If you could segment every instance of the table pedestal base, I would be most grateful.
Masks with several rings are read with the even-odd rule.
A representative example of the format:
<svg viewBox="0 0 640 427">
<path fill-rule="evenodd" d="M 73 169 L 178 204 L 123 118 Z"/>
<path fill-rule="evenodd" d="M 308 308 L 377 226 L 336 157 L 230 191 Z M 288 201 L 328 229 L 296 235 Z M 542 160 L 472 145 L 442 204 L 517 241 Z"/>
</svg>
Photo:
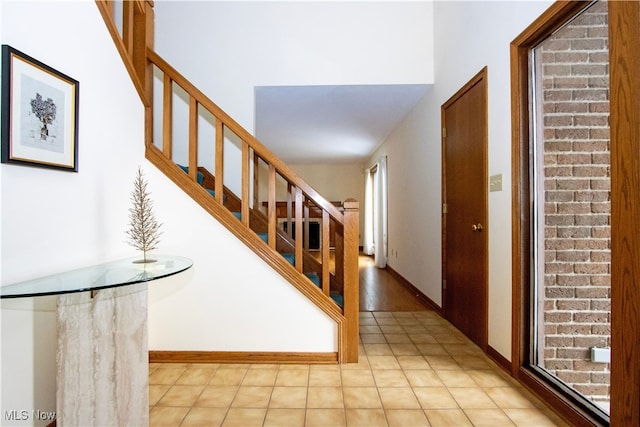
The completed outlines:
<svg viewBox="0 0 640 427">
<path fill-rule="evenodd" d="M 58 296 L 57 405 L 57 426 L 148 426 L 149 419 L 148 396 L 147 288 L 146 283 L 124 287 L 99 290 L 92 299 L 91 291 Z"/>
</svg>

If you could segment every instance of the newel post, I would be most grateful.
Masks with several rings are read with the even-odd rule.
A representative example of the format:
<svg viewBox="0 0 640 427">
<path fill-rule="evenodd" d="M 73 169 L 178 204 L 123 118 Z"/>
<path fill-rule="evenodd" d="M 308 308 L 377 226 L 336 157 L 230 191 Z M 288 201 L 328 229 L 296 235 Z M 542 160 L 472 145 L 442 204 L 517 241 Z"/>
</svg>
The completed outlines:
<svg viewBox="0 0 640 427">
<path fill-rule="evenodd" d="M 344 211 L 344 251 L 343 262 L 344 286 L 343 290 L 344 294 L 344 314 L 346 322 L 346 348 L 343 353 L 341 362 L 346 363 L 356 363 L 358 359 L 359 327 L 359 269 L 358 265 L 359 249 L 359 202 L 353 199 L 348 199 L 343 203 Z"/>
</svg>

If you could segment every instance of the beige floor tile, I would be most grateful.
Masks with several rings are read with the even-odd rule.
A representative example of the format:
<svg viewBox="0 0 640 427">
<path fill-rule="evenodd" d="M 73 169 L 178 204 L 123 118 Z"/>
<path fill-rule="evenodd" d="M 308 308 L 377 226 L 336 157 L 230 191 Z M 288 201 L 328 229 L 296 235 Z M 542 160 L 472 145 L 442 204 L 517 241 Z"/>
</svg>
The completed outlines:
<svg viewBox="0 0 640 427">
<path fill-rule="evenodd" d="M 240 427 L 257 427 L 263 425 L 266 413 L 266 409 L 248 408 L 230 408 L 222 424 L 223 427 L 229 426 Z"/>
<path fill-rule="evenodd" d="M 186 368 L 182 367 L 171 367 L 169 368 L 162 366 L 154 370 L 149 376 L 149 384 L 162 384 L 169 385 L 174 384 L 179 377 L 183 374 Z"/>
<path fill-rule="evenodd" d="M 423 410 L 410 410 L 400 409 L 396 410 L 390 409 L 385 411 L 389 427 L 425 427 L 430 425 Z"/>
<path fill-rule="evenodd" d="M 209 385 L 204 389 L 195 403 L 195 406 L 202 407 L 229 407 L 239 388 L 238 386 L 213 386 Z"/>
<path fill-rule="evenodd" d="M 409 335 L 404 332 L 402 333 L 388 333 L 384 334 L 384 336 L 389 344 L 406 343 L 412 343 L 412 341 L 409 336 Z"/>
<path fill-rule="evenodd" d="M 401 343 L 395 344 L 389 344 L 394 355 L 399 356 L 422 355 L 418 349 L 415 344 L 411 343 Z"/>
<path fill-rule="evenodd" d="M 415 323 L 407 324 L 403 324 L 402 326 L 405 331 L 406 332 L 410 334 L 419 334 L 426 333 L 426 328 L 424 327 L 419 319 L 413 319 Z"/>
<path fill-rule="evenodd" d="M 464 409 L 486 409 L 497 408 L 497 406 L 484 390 L 478 387 L 470 387 L 468 388 L 449 388 L 449 392 L 454 398 L 460 407 Z"/>
<path fill-rule="evenodd" d="M 443 383 L 438 376 L 433 370 L 405 370 L 404 372 L 407 379 L 412 387 L 442 387 Z"/>
<path fill-rule="evenodd" d="M 371 370 L 342 370 L 342 385 L 345 387 L 362 387 L 375 386 L 374 378 Z"/>
<path fill-rule="evenodd" d="M 424 357 L 425 356 L 419 355 L 408 355 L 404 356 L 396 356 L 397 360 L 403 370 L 416 369 L 426 370 L 427 369 L 432 369 Z"/>
<path fill-rule="evenodd" d="M 358 363 L 320 365 L 298 364 L 149 364 L 149 387 L 150 425 L 221 426 L 353 426 L 420 426 L 437 425 L 458 427 L 467 425 L 514 426 L 537 426 L 564 425 L 538 401 L 523 390 L 484 355 L 482 351 L 450 324 L 432 312 L 389 312 L 361 313 L 360 355 Z"/>
<path fill-rule="evenodd" d="M 305 408 L 307 401 L 307 387 L 274 387 L 269 404 L 269 408 Z"/>
<path fill-rule="evenodd" d="M 273 386 L 278 372 L 277 369 L 269 368 L 267 369 L 249 369 L 245 375 L 242 381 L 241 386 Z"/>
<path fill-rule="evenodd" d="M 373 374 L 377 387 L 408 387 L 409 384 L 405 376 L 403 371 L 399 369 L 373 369 Z"/>
<path fill-rule="evenodd" d="M 346 423 L 348 427 L 387 427 L 388 425 L 383 409 L 346 409 Z"/>
<path fill-rule="evenodd" d="M 278 373 L 275 382 L 275 386 L 308 386 L 309 371 L 302 369 L 289 369 L 283 370 L 281 369 Z"/>
<path fill-rule="evenodd" d="M 397 324 L 390 324 L 386 325 L 380 325 L 379 327 L 382 332 L 386 334 L 400 334 L 405 333 L 404 329 L 401 325 Z"/>
<path fill-rule="evenodd" d="M 184 372 L 176 381 L 176 384 L 189 385 L 204 385 L 208 383 L 210 379 L 213 375 L 217 368 L 211 368 L 189 367 Z"/>
<path fill-rule="evenodd" d="M 382 408 L 382 404 L 379 397 L 378 390 L 376 387 L 343 387 L 344 408 L 358 408 L 362 409 L 369 408 Z"/>
<path fill-rule="evenodd" d="M 504 412 L 500 409 L 465 409 L 464 411 L 468 418 L 470 419 L 474 426 L 496 426 L 494 427 L 510 426 L 514 425 Z"/>
<path fill-rule="evenodd" d="M 308 387 L 307 408 L 344 408 L 343 396 L 341 387 Z"/>
<path fill-rule="evenodd" d="M 371 369 L 400 369 L 400 365 L 398 362 L 396 357 L 392 356 L 373 356 L 369 355 L 368 358 Z"/>
<path fill-rule="evenodd" d="M 190 409 L 189 407 L 160 407 L 156 406 L 151 409 L 149 415 L 149 427 L 162 426 L 170 426 L 172 427 L 179 426 L 182 421 Z"/>
<path fill-rule="evenodd" d="M 149 406 L 154 406 L 164 395 L 168 391 L 171 386 L 169 385 L 159 385 L 149 384 Z"/>
<path fill-rule="evenodd" d="M 393 353 L 389 344 L 374 344 L 376 343 L 369 344 L 365 343 L 364 345 L 365 351 L 368 356 L 392 356 Z"/>
<path fill-rule="evenodd" d="M 306 410 L 306 426 L 313 427 L 326 427 L 330 426 L 335 427 L 346 427 L 346 418 L 344 409 L 319 409 L 311 408 Z"/>
<path fill-rule="evenodd" d="M 436 373 L 444 384 L 448 387 L 477 387 L 477 385 L 473 379 L 465 371 L 447 370 L 441 370 L 435 369 Z"/>
<path fill-rule="evenodd" d="M 366 344 L 379 343 L 387 343 L 387 341 L 385 337 L 386 336 L 381 333 L 361 333 L 360 338 L 361 338 L 361 342 Z"/>
<path fill-rule="evenodd" d="M 324 386 L 342 386 L 341 377 L 341 373 L 339 369 L 325 369 L 321 370 L 312 370 L 309 375 L 309 387 Z"/>
<path fill-rule="evenodd" d="M 463 369 L 468 370 L 473 370 L 492 369 L 491 366 L 485 357 L 482 357 L 470 355 L 463 355 L 461 356 L 455 356 L 454 359 Z"/>
<path fill-rule="evenodd" d="M 376 320 L 378 324 L 378 325 L 385 326 L 399 326 L 399 325 L 398 321 L 394 318 L 392 317 L 388 317 L 390 318 L 377 318 Z"/>
<path fill-rule="evenodd" d="M 249 408 L 265 408 L 268 406 L 271 396 L 273 388 L 265 386 L 241 386 L 238 391 L 231 405 L 232 407 Z"/>
<path fill-rule="evenodd" d="M 303 427 L 305 424 L 305 417 L 306 409 L 292 409 L 270 408 L 267 411 L 264 423 L 264 427 Z"/>
<path fill-rule="evenodd" d="M 280 371 L 287 370 L 304 370 L 309 371 L 310 369 L 310 365 L 306 364 L 298 364 L 292 363 L 294 364 L 285 364 L 279 365 L 279 369 Z"/>
<path fill-rule="evenodd" d="M 455 361 L 451 356 L 447 355 L 448 356 L 432 355 L 424 355 L 427 361 L 434 370 L 463 370 Z"/>
<path fill-rule="evenodd" d="M 416 397 L 411 388 L 393 387 L 384 388 L 378 387 L 379 392 L 383 407 L 386 409 L 419 409 L 420 405 Z"/>
<path fill-rule="evenodd" d="M 504 409 L 504 411 L 507 415 L 515 424 L 515 425 L 520 427 L 531 426 L 543 427 L 550 426 L 555 426 L 556 424 L 538 409 Z"/>
<path fill-rule="evenodd" d="M 417 398 L 422 408 L 427 409 L 458 409 L 459 406 L 446 387 L 421 387 L 419 388 L 414 388 L 413 391 Z"/>
<path fill-rule="evenodd" d="M 247 368 L 226 368 L 224 369 L 220 368 L 213 374 L 209 382 L 209 385 L 218 385 L 223 386 L 240 385 L 244 377 L 248 370 Z"/>
<path fill-rule="evenodd" d="M 361 323 L 359 330 L 361 335 L 366 334 L 381 334 L 382 332 L 380 328 L 376 325 L 362 325 Z"/>
<path fill-rule="evenodd" d="M 533 408 L 536 406 L 522 394 L 517 388 L 507 387 L 496 387 L 494 388 L 489 388 L 485 389 L 486 392 L 500 408 L 518 409 Z"/>
<path fill-rule="evenodd" d="M 458 427 L 469 426 L 473 426 L 462 410 L 456 409 L 435 409 L 431 410 L 424 410 L 431 425 L 435 427 L 440 426 Z"/>
<path fill-rule="evenodd" d="M 182 422 L 181 426 L 220 427 L 227 412 L 227 408 L 208 408 L 192 407 Z"/>
<path fill-rule="evenodd" d="M 444 348 L 440 344 L 436 343 L 416 343 L 416 347 L 420 352 L 424 356 L 448 356 L 448 354 Z"/>
<path fill-rule="evenodd" d="M 410 335 L 410 337 L 413 343 L 418 344 L 425 344 L 427 343 L 436 344 L 437 342 L 433 336 L 425 332 L 417 333 L 412 333 L 408 331 L 407 331 Z"/>
<path fill-rule="evenodd" d="M 156 404 L 158 406 L 174 406 L 191 407 L 196 401 L 204 389 L 205 385 L 173 385 Z"/>
<path fill-rule="evenodd" d="M 477 384 L 481 387 L 510 387 L 513 385 L 511 383 L 495 371 L 491 370 L 470 370 L 466 373 L 471 376 Z"/>
<path fill-rule="evenodd" d="M 342 364 L 340 367 L 343 372 L 346 370 L 353 370 L 370 369 L 370 365 L 369 360 L 364 351 L 364 349 L 360 349 L 359 355 L 357 363 L 352 363 Z"/>
</svg>

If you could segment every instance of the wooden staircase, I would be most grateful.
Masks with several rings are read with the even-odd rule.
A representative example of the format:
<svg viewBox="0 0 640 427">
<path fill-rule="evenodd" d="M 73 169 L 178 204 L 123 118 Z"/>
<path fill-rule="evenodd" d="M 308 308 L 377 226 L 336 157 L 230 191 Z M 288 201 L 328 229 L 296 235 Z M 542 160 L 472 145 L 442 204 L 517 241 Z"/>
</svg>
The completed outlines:
<svg viewBox="0 0 640 427">
<path fill-rule="evenodd" d="M 359 312 L 358 277 L 359 207 L 355 199 L 333 204 L 326 200 L 277 157 L 162 58 L 153 49 L 153 35 L 154 29 L 153 2 L 142 0 L 116 2 L 97 0 L 97 5 L 145 107 L 145 152 L 146 158 L 291 284 L 336 322 L 338 331 L 338 348 L 337 363 L 358 362 Z M 172 141 L 173 127 L 176 117 L 173 111 L 173 95 L 178 90 L 188 97 L 188 141 Z M 214 126 L 213 159 L 198 159 L 200 134 L 198 123 L 203 114 L 213 117 Z M 318 221 L 320 230 L 320 249 L 315 253 L 309 246 L 310 221 Z M 240 171 L 241 182 L 224 182 L 225 169 Z M 116 4 L 122 8 L 121 33 L 114 20 Z M 225 162 L 225 151 L 238 154 L 238 163 Z M 213 163 L 214 169 L 211 173 L 202 163 Z M 162 100 L 153 100 L 154 93 L 162 93 Z M 286 206 L 284 215 L 276 205 Z M 182 153 L 186 147 L 186 154 L 176 153 L 178 144 Z M 182 155 L 180 165 L 173 160 Z M 154 139 L 154 122 L 156 130 L 158 136 Z"/>
</svg>

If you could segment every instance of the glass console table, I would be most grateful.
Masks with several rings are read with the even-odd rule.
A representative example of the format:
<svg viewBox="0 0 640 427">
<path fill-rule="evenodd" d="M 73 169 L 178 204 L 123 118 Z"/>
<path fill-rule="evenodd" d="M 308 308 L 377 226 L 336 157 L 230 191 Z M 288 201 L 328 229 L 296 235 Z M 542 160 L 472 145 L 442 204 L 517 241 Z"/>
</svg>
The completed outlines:
<svg viewBox="0 0 640 427">
<path fill-rule="evenodd" d="M 155 262 L 143 263 L 134 262 L 140 257 L 115 261 L 43 277 L 5 286 L 0 287 L 0 298 L 15 298 L 32 297 L 90 291 L 95 291 L 147 282 L 166 277 L 185 271 L 193 265 L 191 259 L 175 256 L 154 256 Z"/>
<path fill-rule="evenodd" d="M 152 263 L 136 263 L 134 258 L 111 262 L 0 287 L 0 299 L 57 295 L 57 331 L 56 422 L 58 426 L 149 426 L 148 395 L 147 288 L 148 282 L 178 274 L 190 268 L 193 261 L 182 257 L 157 255 Z"/>
</svg>

